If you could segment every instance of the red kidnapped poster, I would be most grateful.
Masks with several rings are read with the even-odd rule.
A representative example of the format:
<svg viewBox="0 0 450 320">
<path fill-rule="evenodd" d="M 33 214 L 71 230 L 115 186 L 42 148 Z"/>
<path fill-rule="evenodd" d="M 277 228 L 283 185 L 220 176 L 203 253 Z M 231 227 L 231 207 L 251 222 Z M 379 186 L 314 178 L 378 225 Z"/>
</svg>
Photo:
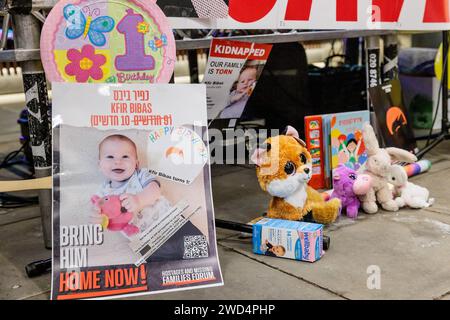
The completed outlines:
<svg viewBox="0 0 450 320">
<path fill-rule="evenodd" d="M 229 119 L 240 118 L 245 109 L 246 105 L 256 86 L 271 51 L 272 45 L 247 42 L 213 39 L 211 44 L 210 53 L 203 81 L 207 87 L 207 97 L 208 119 Z"/>
</svg>

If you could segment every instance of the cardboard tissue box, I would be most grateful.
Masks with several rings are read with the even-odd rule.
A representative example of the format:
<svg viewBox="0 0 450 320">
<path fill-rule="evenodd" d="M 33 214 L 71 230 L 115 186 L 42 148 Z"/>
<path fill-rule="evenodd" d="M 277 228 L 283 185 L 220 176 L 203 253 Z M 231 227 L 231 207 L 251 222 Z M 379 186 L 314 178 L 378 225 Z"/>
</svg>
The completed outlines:
<svg viewBox="0 0 450 320">
<path fill-rule="evenodd" d="M 303 261 L 314 262 L 320 259 L 324 255 L 323 246 L 323 225 L 319 224 L 285 220 L 264 218 L 253 225 L 253 252 L 257 254 Z"/>
</svg>

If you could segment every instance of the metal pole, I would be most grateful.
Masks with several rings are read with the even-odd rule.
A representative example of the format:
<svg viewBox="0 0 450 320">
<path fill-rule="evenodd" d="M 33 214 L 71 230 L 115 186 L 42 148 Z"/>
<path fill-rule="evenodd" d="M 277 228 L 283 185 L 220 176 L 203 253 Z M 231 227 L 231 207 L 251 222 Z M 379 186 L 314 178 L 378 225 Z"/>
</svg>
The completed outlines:
<svg viewBox="0 0 450 320">
<path fill-rule="evenodd" d="M 383 83 L 394 79 L 398 79 L 399 74 L 398 57 L 398 40 L 396 34 L 391 34 L 393 35 L 388 35 L 384 37 L 384 50 L 383 68 L 382 73 L 383 73 L 382 77 Z"/>
<path fill-rule="evenodd" d="M 369 89 L 377 86 L 381 84 L 380 51 L 381 53 L 380 44 L 380 36 L 371 36 L 365 38 L 365 56 L 366 70 L 367 92 L 367 108 L 370 112 L 370 122 L 380 140 L 381 140 L 381 136 L 379 133 L 379 130 L 376 117 L 370 96 L 370 92 Z M 380 141 L 381 145 L 384 142 Z"/>
<path fill-rule="evenodd" d="M 350 39 L 345 39 L 345 51 L 346 59 L 345 64 L 355 65 L 359 64 L 360 55 L 359 54 L 360 39 L 358 38 L 348 38 Z"/>
<path fill-rule="evenodd" d="M 442 64 L 443 68 L 443 73 L 442 71 L 443 76 L 442 101 L 442 131 L 445 135 L 449 133 L 448 104 L 448 80 L 449 82 L 448 75 L 448 66 L 449 62 L 448 60 L 449 40 L 448 35 L 449 37 L 449 31 L 443 31 L 443 60 Z"/>
<path fill-rule="evenodd" d="M 33 159 L 36 178 L 51 176 L 52 172 L 51 145 L 51 112 L 49 106 L 49 102 L 45 75 L 40 61 L 25 61 L 20 63 L 22 70 L 27 109 L 29 114 L 30 139 L 33 155 Z M 35 17 L 29 14 L 13 14 L 13 25 L 15 45 L 16 49 L 39 49 L 41 28 L 40 23 Z M 51 248 L 51 244 L 52 194 L 52 190 L 39 190 L 39 196 L 40 208 L 43 230 L 44 242 L 46 248 Z"/>
<path fill-rule="evenodd" d="M 9 14 L 5 14 L 3 17 L 2 32 L 2 37 L 0 40 L 0 50 L 4 50 L 6 48 L 7 42 L 8 30 L 10 22 L 10 16 Z"/>
<path fill-rule="evenodd" d="M 199 76 L 198 61 L 197 50 L 188 50 L 188 60 L 190 75 L 190 82 L 193 83 L 199 83 Z"/>
</svg>

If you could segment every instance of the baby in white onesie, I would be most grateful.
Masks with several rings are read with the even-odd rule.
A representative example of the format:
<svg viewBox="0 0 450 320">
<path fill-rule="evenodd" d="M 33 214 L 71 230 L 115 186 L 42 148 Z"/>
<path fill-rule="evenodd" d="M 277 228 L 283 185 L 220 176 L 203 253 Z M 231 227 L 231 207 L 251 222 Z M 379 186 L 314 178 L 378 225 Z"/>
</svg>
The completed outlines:
<svg viewBox="0 0 450 320">
<path fill-rule="evenodd" d="M 106 179 L 103 184 L 98 194 L 101 197 L 108 195 L 119 195 L 122 205 L 128 212 L 132 212 L 134 217 L 131 223 L 137 226 L 142 233 L 146 229 L 162 215 L 170 209 L 170 203 L 161 194 L 160 189 L 160 185 L 155 176 L 149 173 L 148 169 L 139 168 L 136 145 L 133 141 L 124 135 L 115 134 L 107 137 L 99 144 L 99 167 Z"/>
</svg>

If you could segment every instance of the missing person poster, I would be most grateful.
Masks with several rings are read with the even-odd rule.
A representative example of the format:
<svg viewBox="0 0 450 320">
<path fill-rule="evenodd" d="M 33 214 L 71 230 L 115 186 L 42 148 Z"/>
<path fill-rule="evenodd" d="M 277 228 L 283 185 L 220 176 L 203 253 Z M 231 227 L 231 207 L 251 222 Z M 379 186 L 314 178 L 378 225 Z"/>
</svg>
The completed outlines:
<svg viewBox="0 0 450 320">
<path fill-rule="evenodd" d="M 205 90 L 204 85 L 83 84 L 53 83 L 54 177 L 52 299 L 83 299 L 117 297 L 155 293 L 190 288 L 223 285 L 217 254 L 210 176 Z"/>
<path fill-rule="evenodd" d="M 251 95 L 255 88 L 271 51 L 272 45 L 216 39 L 213 39 L 211 44 L 210 53 L 203 81 L 207 87 L 207 93 L 208 119 L 233 119 L 240 118 Z"/>
</svg>

